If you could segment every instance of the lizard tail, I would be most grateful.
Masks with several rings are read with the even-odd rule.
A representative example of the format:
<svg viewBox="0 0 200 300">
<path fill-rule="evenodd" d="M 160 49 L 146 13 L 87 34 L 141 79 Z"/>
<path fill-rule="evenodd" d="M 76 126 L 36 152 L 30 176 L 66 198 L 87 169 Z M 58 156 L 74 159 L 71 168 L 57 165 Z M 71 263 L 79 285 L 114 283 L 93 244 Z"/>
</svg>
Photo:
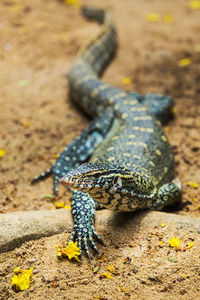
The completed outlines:
<svg viewBox="0 0 200 300">
<path fill-rule="evenodd" d="M 114 24 L 110 14 L 104 10 L 87 7 L 82 7 L 81 12 L 83 16 L 87 19 L 92 21 L 96 21 L 102 25 L 99 32 L 97 34 L 81 47 L 78 53 L 78 58 L 82 58 L 83 61 L 92 68 L 95 74 L 99 76 L 103 71 L 105 67 L 113 57 L 116 51 L 117 47 L 117 36 Z"/>
<path fill-rule="evenodd" d="M 92 116 L 96 116 L 101 114 L 109 104 L 109 100 L 113 93 L 113 89 L 106 85 L 98 78 L 112 58 L 116 51 L 117 47 L 117 36 L 114 24 L 110 15 L 107 11 L 86 7 L 82 7 L 82 13 L 85 18 L 89 20 L 94 20 L 101 24 L 99 31 L 96 35 L 81 47 L 75 60 L 68 74 L 69 88 L 70 95 L 77 104 L 88 114 Z"/>
</svg>

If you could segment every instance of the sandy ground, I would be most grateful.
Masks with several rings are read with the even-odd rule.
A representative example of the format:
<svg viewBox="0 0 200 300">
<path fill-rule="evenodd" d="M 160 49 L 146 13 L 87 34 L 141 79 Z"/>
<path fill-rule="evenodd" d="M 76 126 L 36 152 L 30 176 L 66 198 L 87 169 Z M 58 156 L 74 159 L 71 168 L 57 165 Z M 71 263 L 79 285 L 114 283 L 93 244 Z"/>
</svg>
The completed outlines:
<svg viewBox="0 0 200 300">
<path fill-rule="evenodd" d="M 12 0 L 2 0 L 0 4 L 0 125 L 0 149 L 6 150 L 6 154 L 0 159 L 1 180 L 0 185 L 0 212 L 4 213 L 22 210 L 52 209 L 55 199 L 46 196 L 52 193 L 52 182 L 51 178 L 34 186 L 30 186 L 31 179 L 38 173 L 49 167 L 55 160 L 58 153 L 85 128 L 89 121 L 69 100 L 66 75 L 80 46 L 91 36 L 98 31 L 98 25 L 85 21 L 79 14 L 78 10 L 55 0 L 21 0 L 16 2 Z M 119 49 L 116 57 L 103 76 L 104 81 L 120 88 L 145 93 L 154 92 L 172 96 L 176 104 L 174 119 L 167 125 L 166 130 L 175 153 L 176 171 L 182 183 L 183 191 L 183 204 L 175 214 L 200 217 L 200 133 L 200 102 L 199 95 L 200 67 L 199 24 L 200 10 L 191 10 L 188 6 L 188 1 L 182 0 L 171 1 L 145 0 L 136 1 L 130 0 L 123 1 L 91 0 L 83 3 L 108 8 L 113 15 L 119 35 Z M 149 298 L 166 299 L 172 297 L 183 299 L 193 299 L 200 293 L 196 286 L 200 275 L 200 268 L 193 269 L 192 274 L 183 280 L 177 278 L 172 271 L 160 282 L 153 280 L 149 282 L 134 280 L 133 264 L 123 263 L 125 257 L 112 245 L 117 243 L 118 237 L 114 236 L 106 248 L 100 247 L 101 251 L 107 258 L 104 266 L 111 264 L 117 265 L 120 275 L 113 280 L 105 278 L 100 280 L 97 274 L 93 274 L 91 265 L 84 259 L 82 264 L 58 261 L 55 255 L 54 244 L 58 244 L 67 239 L 64 234 L 26 243 L 22 247 L 1 256 L 1 274 L 4 284 L 0 286 L 2 299 L 20 299 L 24 298 L 37 299 L 92 299 L 96 296 L 102 299 Z M 25 269 L 34 266 L 36 270 L 31 289 L 16 294 L 11 288 L 10 282 L 15 266 L 20 266 Z M 140 273 L 141 278 L 152 272 L 150 260 L 155 253 L 150 252 Z M 158 22 L 148 22 L 145 15 L 157 12 L 161 18 Z M 64 189 L 60 188 L 59 201 L 67 201 L 71 195 L 66 196 Z M 189 59 L 187 66 L 180 66 L 180 61 L 185 58 Z M 127 85 L 123 84 L 124 77 L 130 77 L 132 81 Z M 126 287 L 128 295 L 120 288 L 120 284 Z M 192 186 L 187 182 L 195 182 L 197 186 Z M 192 255 L 188 265 L 192 264 Z M 121 247 L 131 241 L 127 240 Z M 199 256 L 198 250 L 195 255 Z"/>
</svg>

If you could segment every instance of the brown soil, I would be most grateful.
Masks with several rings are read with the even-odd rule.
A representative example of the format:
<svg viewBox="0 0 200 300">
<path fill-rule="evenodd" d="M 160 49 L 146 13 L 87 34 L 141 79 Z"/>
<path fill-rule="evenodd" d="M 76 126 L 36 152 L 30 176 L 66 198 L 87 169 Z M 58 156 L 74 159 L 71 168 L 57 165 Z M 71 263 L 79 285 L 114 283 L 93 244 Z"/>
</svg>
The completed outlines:
<svg viewBox="0 0 200 300">
<path fill-rule="evenodd" d="M 49 167 L 55 160 L 56 154 L 79 134 L 89 121 L 69 100 L 66 76 L 80 46 L 98 30 L 98 25 L 84 20 L 76 9 L 55 0 L 22 0 L 18 2 L 11 0 L 2 0 L 0 4 L 0 93 L 1 113 L 0 148 L 6 150 L 6 155 L 0 159 L 1 180 L 0 185 L 1 213 L 23 210 L 51 209 L 55 199 L 49 199 L 44 196 L 52 192 L 52 178 L 40 183 L 36 186 L 30 186 L 30 180 L 38 173 Z M 90 0 L 83 3 L 109 8 L 114 18 L 119 36 L 119 49 L 116 57 L 103 76 L 104 81 L 120 88 L 145 93 L 153 92 L 171 95 L 176 103 L 175 116 L 166 129 L 175 153 L 176 171 L 182 183 L 183 193 L 183 204 L 177 214 L 200 217 L 200 159 L 200 101 L 199 97 L 200 65 L 200 54 L 195 47 L 199 42 L 199 24 L 200 10 L 190 10 L 186 0 L 168 1 L 148 1 Z M 2 275 L 4 280 L 2 299 L 20 299 L 24 298 L 37 299 L 92 299 L 96 296 L 106 299 L 120 299 L 128 297 L 120 288 L 120 284 L 127 287 L 129 294 L 135 284 L 129 279 L 126 286 L 126 278 L 130 272 L 129 267 L 125 268 L 121 254 L 115 250 L 115 256 L 111 255 L 113 244 L 101 249 L 106 257 L 109 252 L 109 258 L 104 266 L 116 263 L 121 275 L 113 280 L 105 279 L 100 280 L 98 275 L 93 275 L 91 266 L 85 258 L 81 266 L 67 261 L 61 262 L 56 260 L 54 244 L 63 241 L 65 234 L 26 243 L 17 250 L 2 255 L 1 263 L 7 263 Z M 187 299 L 194 299 L 198 292 L 194 290 L 187 294 L 193 283 L 191 276 L 175 285 L 173 274 L 165 278 L 164 288 L 155 281 L 148 285 L 143 282 L 137 282 L 137 292 L 131 294 L 131 298 L 147 299 L 157 295 L 157 300 L 172 296 Z M 11 288 L 10 280 L 16 265 L 25 269 L 33 265 L 37 269 L 31 289 L 17 294 Z M 151 13 L 159 13 L 163 19 L 156 23 L 148 22 L 144 16 Z M 177 63 L 184 58 L 189 58 L 192 63 L 181 68 Z M 66 201 L 64 189 L 60 188 L 60 194 L 57 200 Z M 173 15 L 173 21 L 168 23 L 163 20 L 166 14 Z M 123 77 L 131 77 L 132 83 L 128 85 L 122 83 Z M 198 269 L 193 272 L 193 280 L 199 276 Z M 199 187 L 188 186 L 189 181 L 197 183 Z M 43 274 L 44 280 L 38 281 L 39 275 Z M 149 271 L 145 269 L 139 273 L 144 275 Z M 70 284 L 66 286 L 66 278 Z"/>
</svg>

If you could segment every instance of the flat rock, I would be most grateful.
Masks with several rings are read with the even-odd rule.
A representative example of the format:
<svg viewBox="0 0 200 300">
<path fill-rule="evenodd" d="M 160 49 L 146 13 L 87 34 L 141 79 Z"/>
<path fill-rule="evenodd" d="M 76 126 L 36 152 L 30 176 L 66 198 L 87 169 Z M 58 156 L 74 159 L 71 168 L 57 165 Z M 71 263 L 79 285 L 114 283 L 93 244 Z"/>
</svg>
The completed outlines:
<svg viewBox="0 0 200 300">
<path fill-rule="evenodd" d="M 23 242 L 41 238 L 39 237 L 49 236 L 60 233 L 64 231 L 71 231 L 72 227 L 72 221 L 70 212 L 61 208 L 60 210 L 42 210 L 34 211 L 16 212 L 4 214 L 0 215 L 0 252 L 4 252 L 12 250 L 20 246 Z"/>
<path fill-rule="evenodd" d="M 73 225 L 70 210 L 61 209 L 59 210 L 42 210 L 36 211 L 16 212 L 0 215 L 0 252 L 4 252 L 12 250 L 20 246 L 23 242 L 31 240 L 38 239 L 42 237 L 49 236 L 63 232 L 71 232 Z M 104 229 L 111 233 L 123 236 L 126 232 L 126 236 L 129 234 L 133 234 L 136 230 L 141 232 L 142 230 L 146 231 L 154 228 L 160 226 L 160 223 L 166 223 L 176 232 L 180 231 L 185 234 L 193 232 L 198 236 L 200 233 L 200 219 L 187 217 L 163 212 L 153 211 L 147 211 L 140 213 L 115 213 L 105 210 L 101 210 L 96 213 L 96 224 L 97 228 Z"/>
</svg>

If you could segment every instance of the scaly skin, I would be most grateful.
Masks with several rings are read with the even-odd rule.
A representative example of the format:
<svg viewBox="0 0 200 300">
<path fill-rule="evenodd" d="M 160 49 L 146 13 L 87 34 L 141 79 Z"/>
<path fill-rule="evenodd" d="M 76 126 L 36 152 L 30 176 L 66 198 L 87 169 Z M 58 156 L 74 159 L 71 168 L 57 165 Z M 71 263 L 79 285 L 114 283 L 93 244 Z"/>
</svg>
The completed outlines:
<svg viewBox="0 0 200 300">
<path fill-rule="evenodd" d="M 81 48 L 76 59 L 73 64 L 68 76 L 71 98 L 88 114 L 95 117 L 91 125 L 63 151 L 53 167 L 35 178 L 34 182 L 53 173 L 54 177 L 54 193 L 58 194 L 57 183 L 60 177 L 63 184 L 75 190 L 72 199 L 72 214 L 74 221 L 74 228 L 71 239 L 77 239 L 79 247 L 83 246 L 89 258 L 88 239 L 90 242 L 93 250 L 98 253 L 93 237 L 102 242 L 94 228 L 95 201 L 103 207 L 114 210 L 123 211 L 134 211 L 140 209 L 161 209 L 165 206 L 178 202 L 181 198 L 181 191 L 175 184 L 171 182 L 174 176 L 174 160 L 172 151 L 167 138 L 161 126 L 169 117 L 173 103 L 169 97 L 153 94 L 141 95 L 134 93 L 127 93 L 102 82 L 98 77 L 115 53 L 117 45 L 117 37 L 114 25 L 110 15 L 102 10 L 83 8 L 82 13 L 86 18 L 98 21 L 102 26 L 98 35 Z"/>
</svg>

